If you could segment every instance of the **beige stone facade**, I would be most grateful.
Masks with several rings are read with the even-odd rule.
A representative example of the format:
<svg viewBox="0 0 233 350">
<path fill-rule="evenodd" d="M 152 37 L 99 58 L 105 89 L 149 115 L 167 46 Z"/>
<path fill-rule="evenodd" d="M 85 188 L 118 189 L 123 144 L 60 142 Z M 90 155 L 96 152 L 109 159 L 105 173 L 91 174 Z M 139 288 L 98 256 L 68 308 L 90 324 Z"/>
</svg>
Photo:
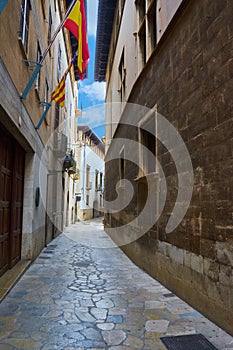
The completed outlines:
<svg viewBox="0 0 233 350">
<path fill-rule="evenodd" d="M 0 22 L 0 124 L 9 139 L 21 147 L 24 153 L 22 160 L 24 168 L 23 181 L 23 194 L 20 199 L 22 206 L 18 224 L 19 238 L 15 244 L 19 247 L 18 259 L 34 259 L 45 245 L 62 230 L 65 221 L 64 212 L 65 208 L 63 192 L 58 192 L 56 183 L 60 182 L 60 187 L 67 191 L 68 185 L 67 174 L 62 173 L 61 166 L 58 172 L 55 164 L 58 158 L 61 165 L 67 150 L 67 137 L 69 143 L 73 143 L 71 129 L 75 122 L 70 122 L 66 130 L 67 136 L 62 135 L 65 131 L 63 121 L 69 117 L 74 117 L 74 73 L 73 68 L 67 79 L 65 108 L 59 110 L 54 101 L 45 119 L 37 131 L 36 127 L 44 111 L 44 102 L 51 102 L 51 94 L 67 67 L 72 55 L 70 39 L 68 32 L 60 31 L 53 45 L 48 53 L 41 69 L 26 98 L 22 100 L 21 95 L 35 68 L 35 62 L 39 61 L 66 10 L 65 1 L 59 1 L 9 0 L 3 9 Z M 2 273 L 12 265 L 11 258 L 13 247 L 11 242 L 14 220 L 8 217 L 7 211 L 14 204 L 14 198 L 7 198 L 7 194 L 1 190 L 1 225 L 0 253 Z M 6 157 L 2 160 L 2 175 L 0 185 L 2 190 L 6 182 L 13 183 L 14 177 L 14 171 Z M 17 147 L 11 149 L 10 142 L 5 154 L 10 152 L 13 160 Z M 9 250 L 9 256 L 4 258 L 5 250 Z M 58 143 L 53 142 L 61 136 Z"/>
</svg>

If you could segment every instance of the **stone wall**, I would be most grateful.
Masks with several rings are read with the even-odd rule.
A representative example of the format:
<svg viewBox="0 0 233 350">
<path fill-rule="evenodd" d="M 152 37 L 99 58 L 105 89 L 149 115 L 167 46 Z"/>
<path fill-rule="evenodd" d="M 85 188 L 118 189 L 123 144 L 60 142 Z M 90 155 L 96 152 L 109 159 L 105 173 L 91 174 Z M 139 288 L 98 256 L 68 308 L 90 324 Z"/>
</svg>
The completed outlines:
<svg viewBox="0 0 233 350">
<path fill-rule="evenodd" d="M 194 173 L 194 186 L 192 199 L 187 213 L 181 224 L 171 234 L 165 234 L 165 227 L 176 200 L 177 192 L 177 172 L 169 153 L 161 143 L 158 147 L 159 160 L 165 173 L 169 193 L 164 210 L 156 226 L 140 239 L 133 243 L 123 247 L 124 251 L 140 266 L 215 322 L 232 334 L 233 300 L 232 296 L 233 228 L 232 217 L 233 209 L 232 194 L 233 182 L 232 178 L 233 164 L 233 101 L 232 96 L 233 78 L 233 24 L 231 16 L 233 12 L 233 1 L 192 0 L 175 17 L 133 87 L 129 101 L 143 106 L 153 107 L 157 103 L 158 112 L 164 116 L 177 128 L 187 147 L 191 157 Z M 119 169 L 118 161 L 106 163 L 106 199 L 114 199 L 115 194 L 113 178 L 117 180 Z M 121 214 L 105 215 L 106 226 L 116 226 L 126 218 L 135 215 L 131 205 Z M 135 168 L 126 164 L 126 177 L 132 180 L 137 172 Z M 114 137 L 124 137 L 124 130 L 119 126 Z"/>
</svg>

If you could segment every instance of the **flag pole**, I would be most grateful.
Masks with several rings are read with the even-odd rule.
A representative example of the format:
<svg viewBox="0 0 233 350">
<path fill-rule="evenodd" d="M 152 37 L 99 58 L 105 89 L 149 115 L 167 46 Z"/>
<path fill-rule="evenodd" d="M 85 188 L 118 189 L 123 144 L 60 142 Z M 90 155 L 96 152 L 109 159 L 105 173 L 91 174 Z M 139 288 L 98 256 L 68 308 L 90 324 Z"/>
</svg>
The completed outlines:
<svg viewBox="0 0 233 350">
<path fill-rule="evenodd" d="M 35 128 L 36 130 L 40 130 L 39 129 L 47 114 L 51 106 L 51 105 L 53 98 L 52 98 L 50 102 L 51 103 L 45 102 L 40 102 L 41 105 L 45 106 L 45 108 L 44 112 L 37 125 Z M 75 53 L 62 78 L 65 78 L 66 80 L 66 77 L 69 72 L 71 68 L 73 63 L 77 56 L 77 53 Z M 55 100 L 56 102 L 56 99 Z"/>
<path fill-rule="evenodd" d="M 47 48 L 44 52 L 40 61 L 40 64 L 42 64 L 45 59 L 45 58 L 51 47 L 56 37 L 63 25 L 71 11 L 73 7 L 73 6 L 77 0 L 73 0 L 66 13 L 64 17 L 54 34 Z"/>
<path fill-rule="evenodd" d="M 44 52 L 40 61 L 28 82 L 28 83 L 23 91 L 21 95 L 21 99 L 26 99 L 27 96 L 38 74 L 46 57 L 46 56 L 55 40 L 64 23 L 71 11 L 73 7 L 73 6 L 77 0 L 73 0 L 66 13 L 63 19 L 56 30 L 52 38 L 49 43 L 48 47 L 47 48 Z M 37 63 L 39 62 L 34 62 Z"/>
</svg>

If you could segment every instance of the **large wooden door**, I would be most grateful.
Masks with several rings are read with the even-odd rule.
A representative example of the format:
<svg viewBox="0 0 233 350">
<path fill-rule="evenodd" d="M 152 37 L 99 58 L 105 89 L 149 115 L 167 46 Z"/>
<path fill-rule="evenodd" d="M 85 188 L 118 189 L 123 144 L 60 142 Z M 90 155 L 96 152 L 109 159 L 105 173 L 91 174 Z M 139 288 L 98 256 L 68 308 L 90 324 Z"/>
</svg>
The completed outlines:
<svg viewBox="0 0 233 350">
<path fill-rule="evenodd" d="M 20 146 L 6 130 L 0 125 L 0 275 L 13 266 L 20 260 L 21 254 L 22 221 L 23 182 L 24 174 L 24 160 L 25 154 L 23 150 Z"/>
</svg>

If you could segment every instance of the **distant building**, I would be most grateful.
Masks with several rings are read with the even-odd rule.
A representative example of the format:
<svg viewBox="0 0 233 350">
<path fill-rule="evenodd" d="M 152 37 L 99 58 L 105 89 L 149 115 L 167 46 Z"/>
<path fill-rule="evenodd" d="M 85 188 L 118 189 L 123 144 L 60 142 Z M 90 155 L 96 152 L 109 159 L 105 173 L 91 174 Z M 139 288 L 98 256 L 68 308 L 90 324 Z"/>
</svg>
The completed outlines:
<svg viewBox="0 0 233 350">
<path fill-rule="evenodd" d="M 75 150 L 75 157 L 78 168 L 77 180 L 75 184 L 76 206 L 75 211 L 76 220 L 87 220 L 95 217 L 102 216 L 103 204 L 104 182 L 104 144 L 89 126 L 83 126 L 79 125 L 77 129 L 77 142 Z"/>
<path fill-rule="evenodd" d="M 105 199 L 110 202 L 115 200 L 116 184 L 121 184 L 124 178 L 130 181 L 134 191 L 131 203 L 119 212 L 109 211 L 105 216 L 105 229 L 111 233 L 111 228 L 124 227 L 131 222 L 136 223 L 130 226 L 133 232 L 125 232 L 125 241 L 131 235 L 137 237 L 143 229 L 140 217 L 149 194 L 158 201 L 153 206 L 155 214 L 163 194 L 157 190 L 159 185 L 159 174 L 158 165 L 149 161 L 143 149 L 149 149 L 151 155 L 157 158 L 163 170 L 168 188 L 163 211 L 158 221 L 140 237 L 122 246 L 123 250 L 140 266 L 185 300 L 233 335 L 231 318 L 233 313 L 232 294 L 232 267 L 233 259 L 232 246 L 233 242 L 232 235 L 232 173 L 233 165 L 232 142 L 232 123 L 233 119 L 232 96 L 232 56 L 233 22 L 231 16 L 233 9 L 233 1 L 189 0 L 136 0 L 122 1 L 100 0 L 97 33 L 95 80 L 107 80 L 106 137 L 107 149 L 106 160 L 110 159 L 117 141 L 122 139 L 117 159 L 107 162 L 105 166 Z M 176 150 L 164 146 L 156 137 L 157 133 L 166 135 L 166 128 L 158 128 L 158 115 L 162 115 L 177 131 L 182 138 L 190 155 L 194 174 L 194 183 L 192 199 L 185 217 L 172 233 L 166 233 L 165 228 L 171 216 L 180 190 L 175 162 L 171 155 Z M 134 165 L 127 157 L 127 143 L 129 139 L 136 144 Z M 142 115 L 134 112 L 135 122 L 133 126 L 126 123 L 132 110 L 129 105 L 141 106 Z M 182 155 L 177 151 L 177 162 L 182 163 Z M 145 131 L 149 124 L 153 134 Z M 148 193 L 149 181 L 153 189 Z M 124 185 L 121 194 L 120 201 L 124 196 Z M 179 202 L 180 208 L 186 203 Z"/>
</svg>

